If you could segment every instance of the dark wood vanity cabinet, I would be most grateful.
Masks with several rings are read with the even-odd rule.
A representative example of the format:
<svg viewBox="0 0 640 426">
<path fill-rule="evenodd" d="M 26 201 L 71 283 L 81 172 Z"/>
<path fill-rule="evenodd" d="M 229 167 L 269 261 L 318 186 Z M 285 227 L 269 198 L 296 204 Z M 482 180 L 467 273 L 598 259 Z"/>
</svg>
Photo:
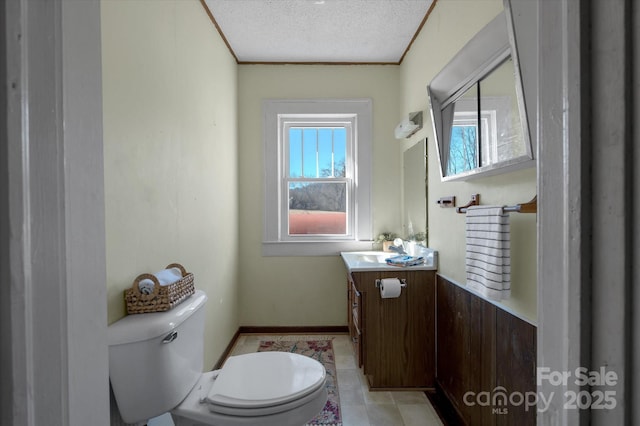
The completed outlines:
<svg viewBox="0 0 640 426">
<path fill-rule="evenodd" d="M 396 271 L 352 272 L 348 280 L 348 324 L 358 366 L 363 368 L 371 389 L 426 388 L 433 388 L 435 383 L 435 271 L 421 271 L 400 270 Z M 376 281 L 385 278 L 397 278 L 406 280 L 406 284 L 398 298 L 381 298 L 379 288 L 376 287 Z"/>
</svg>

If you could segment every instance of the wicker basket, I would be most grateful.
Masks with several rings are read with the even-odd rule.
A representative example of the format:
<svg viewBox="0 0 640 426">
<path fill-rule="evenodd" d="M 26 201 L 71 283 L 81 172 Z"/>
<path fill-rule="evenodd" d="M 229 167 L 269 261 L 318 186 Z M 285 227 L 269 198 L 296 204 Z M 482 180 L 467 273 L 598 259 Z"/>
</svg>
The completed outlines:
<svg viewBox="0 0 640 426">
<path fill-rule="evenodd" d="M 130 289 L 125 290 L 125 298 L 128 314 L 136 314 L 167 311 L 180 303 L 195 292 L 194 283 L 194 277 L 192 273 L 188 273 L 183 266 L 177 263 L 172 263 L 165 268 L 179 268 L 182 274 L 182 278 L 174 283 L 167 285 L 160 285 L 156 276 L 146 273 L 139 275 L 134 281 Z M 139 284 L 144 279 L 148 279 L 152 280 L 154 285 L 152 294 L 145 294 L 140 291 Z"/>
</svg>

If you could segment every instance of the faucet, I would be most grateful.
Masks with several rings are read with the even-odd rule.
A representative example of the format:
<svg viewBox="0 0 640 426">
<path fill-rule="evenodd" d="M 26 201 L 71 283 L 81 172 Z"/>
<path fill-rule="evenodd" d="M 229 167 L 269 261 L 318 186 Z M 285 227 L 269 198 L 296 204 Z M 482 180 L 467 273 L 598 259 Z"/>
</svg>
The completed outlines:
<svg viewBox="0 0 640 426">
<path fill-rule="evenodd" d="M 408 254 L 407 253 L 404 247 L 404 243 L 401 238 L 397 238 L 393 241 L 393 245 L 389 245 L 389 250 L 395 251 L 396 252 L 400 255 Z"/>
</svg>

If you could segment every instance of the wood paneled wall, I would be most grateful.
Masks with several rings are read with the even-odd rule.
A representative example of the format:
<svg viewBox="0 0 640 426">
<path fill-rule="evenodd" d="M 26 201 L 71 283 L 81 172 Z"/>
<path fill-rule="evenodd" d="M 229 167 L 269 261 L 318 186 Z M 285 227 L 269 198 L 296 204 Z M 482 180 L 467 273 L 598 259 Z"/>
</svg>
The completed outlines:
<svg viewBox="0 0 640 426">
<path fill-rule="evenodd" d="M 532 400 L 536 391 L 536 327 L 437 275 L 437 365 L 436 378 L 439 392 L 443 393 L 465 423 L 471 425 L 536 425 L 536 408 L 526 406 L 527 397 Z"/>
</svg>

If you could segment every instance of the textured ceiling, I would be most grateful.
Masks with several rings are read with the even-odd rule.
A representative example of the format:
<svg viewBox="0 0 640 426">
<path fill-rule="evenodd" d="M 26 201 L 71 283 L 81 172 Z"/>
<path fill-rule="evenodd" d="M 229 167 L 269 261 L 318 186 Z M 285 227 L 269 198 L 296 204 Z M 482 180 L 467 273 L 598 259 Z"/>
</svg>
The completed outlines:
<svg viewBox="0 0 640 426">
<path fill-rule="evenodd" d="M 315 63 L 399 63 L 425 19 L 434 0 L 203 0 L 238 62 Z"/>
</svg>

